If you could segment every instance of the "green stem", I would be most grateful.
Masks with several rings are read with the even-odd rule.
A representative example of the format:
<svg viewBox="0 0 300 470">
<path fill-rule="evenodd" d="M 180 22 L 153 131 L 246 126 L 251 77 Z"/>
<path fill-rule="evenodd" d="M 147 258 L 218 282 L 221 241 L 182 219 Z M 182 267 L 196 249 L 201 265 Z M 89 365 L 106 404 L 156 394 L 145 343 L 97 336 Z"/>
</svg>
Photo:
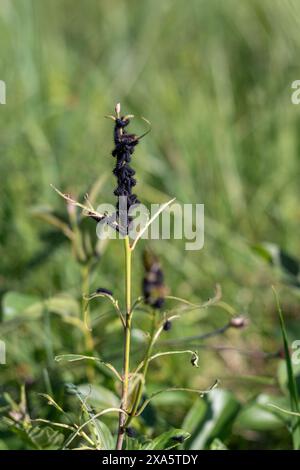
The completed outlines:
<svg viewBox="0 0 300 470">
<path fill-rule="evenodd" d="M 85 345 L 88 353 L 92 353 L 94 348 L 93 339 L 91 332 L 88 328 L 90 321 L 90 311 L 89 306 L 84 298 L 89 295 L 90 283 L 90 267 L 88 263 L 85 263 L 82 267 L 82 322 L 84 322 L 86 326 L 85 331 Z"/>
<path fill-rule="evenodd" d="M 152 323 L 150 337 L 147 349 L 145 355 L 143 366 L 141 372 L 142 379 L 139 382 L 135 396 L 133 405 L 129 415 L 125 424 L 127 427 L 131 421 L 134 417 L 139 407 L 141 400 L 144 386 L 149 365 L 150 359 L 155 341 L 156 314 L 156 310 L 153 310 L 152 319 Z"/>
<path fill-rule="evenodd" d="M 92 332 L 87 328 L 90 323 L 90 315 L 89 306 L 84 298 L 89 295 L 90 283 L 90 267 L 88 263 L 84 263 L 82 267 L 82 321 L 84 325 L 84 335 L 85 349 L 87 354 L 93 354 L 94 346 L 94 342 Z M 94 368 L 89 365 L 87 367 L 87 376 L 90 382 L 94 379 Z"/>
<path fill-rule="evenodd" d="M 131 328 L 132 311 L 131 310 L 131 268 L 132 262 L 131 253 L 132 255 L 128 235 L 124 240 L 125 254 L 125 290 L 126 308 L 125 329 L 124 348 L 123 371 L 122 396 L 120 409 L 127 411 L 128 398 L 129 380 L 130 356 Z M 119 425 L 117 442 L 116 449 L 121 451 L 124 438 L 126 416 L 124 413 L 120 413 L 119 420 Z"/>
</svg>

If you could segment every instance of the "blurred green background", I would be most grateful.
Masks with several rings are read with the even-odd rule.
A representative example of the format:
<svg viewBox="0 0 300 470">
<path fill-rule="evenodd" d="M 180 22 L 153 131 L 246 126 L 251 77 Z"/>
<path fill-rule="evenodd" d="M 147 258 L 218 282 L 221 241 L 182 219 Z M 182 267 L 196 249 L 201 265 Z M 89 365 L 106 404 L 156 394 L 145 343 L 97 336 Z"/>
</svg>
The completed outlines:
<svg viewBox="0 0 300 470">
<path fill-rule="evenodd" d="M 95 203 L 113 202 L 112 123 L 104 118 L 119 100 L 125 112 L 147 117 L 152 123 L 152 131 L 138 147 L 133 162 L 138 181 L 136 192 L 143 203 L 161 203 L 175 196 L 179 202 L 205 203 L 205 245 L 201 251 L 184 251 L 184 241 L 154 241 L 151 246 L 160 257 L 170 294 L 198 302 L 212 296 L 215 284 L 221 284 L 224 301 L 249 319 L 249 327 L 199 343 L 200 353 L 199 370 L 188 367 L 184 357 L 168 358 L 153 367 L 149 378 L 152 388 L 168 385 L 206 387 L 217 377 L 222 380 L 222 390 L 236 400 L 243 411 L 269 394 L 277 398 L 284 396 L 283 361 L 268 357 L 281 349 L 281 338 L 271 285 L 275 284 L 280 294 L 291 340 L 299 338 L 299 243 L 300 191 L 299 138 L 300 108 L 291 103 L 291 83 L 300 78 L 300 5 L 298 1 L 278 0 L 219 1 L 189 0 L 74 1 L 68 0 L 0 0 L 0 79 L 7 83 L 7 104 L 0 106 L 1 243 L 0 284 L 2 303 L 0 334 L 7 346 L 7 365 L 0 365 L 1 393 L 9 393 L 17 402 L 21 384 L 26 383 L 29 412 L 32 417 L 49 417 L 50 411 L 36 393 L 46 391 L 64 402 L 64 382 L 83 384 L 91 378 L 83 365 L 61 365 L 54 361 L 55 354 L 84 352 L 83 332 L 63 321 L 68 309 L 80 309 L 83 267 L 76 260 L 65 237 L 36 215 L 54 210 L 67 220 L 66 205 L 51 188 L 51 184 L 80 198 L 101 177 L 101 186 Z M 254 411 L 226 423 L 213 437 L 222 437 L 230 448 L 291 448 L 291 440 L 285 423 L 266 409 L 258 408 L 264 415 L 253 423 Z M 92 305 L 91 314 L 96 353 L 120 366 L 122 335 L 106 302 L 99 302 Z M 123 302 L 122 243 L 112 242 L 101 246 L 101 255 L 91 274 L 90 291 L 105 285 Z M 195 397 L 183 394 L 158 400 L 149 419 L 156 416 L 157 423 L 146 423 L 144 433 L 181 425 L 190 407 L 199 405 Z M 223 310 L 213 309 L 189 313 L 174 326 L 168 337 L 175 339 L 193 334 L 203 334 L 223 325 L 227 317 Z M 24 308 L 61 294 L 67 295 L 68 307 L 60 306 L 58 316 L 46 307 L 24 314 Z M 141 254 L 146 242 L 141 242 L 135 254 L 133 288 L 135 297 L 140 296 L 142 275 Z M 3 425 L 1 438 L 2 448 L 24 448 L 27 444 Z M 96 368 L 92 382 L 107 389 L 112 387 L 102 370 Z M 135 323 L 137 344 L 143 323 L 142 313 L 137 313 Z M 146 128 L 142 120 L 136 118 L 130 127 L 140 134 Z M 208 437 L 201 437 L 194 446 L 205 447 Z M 94 232 L 95 225 L 86 220 L 87 231 Z M 229 433 L 227 424 L 232 421 L 233 425 Z M 205 427 L 199 417 L 199 429 Z M 71 410 L 77 407 L 68 401 Z"/>
</svg>

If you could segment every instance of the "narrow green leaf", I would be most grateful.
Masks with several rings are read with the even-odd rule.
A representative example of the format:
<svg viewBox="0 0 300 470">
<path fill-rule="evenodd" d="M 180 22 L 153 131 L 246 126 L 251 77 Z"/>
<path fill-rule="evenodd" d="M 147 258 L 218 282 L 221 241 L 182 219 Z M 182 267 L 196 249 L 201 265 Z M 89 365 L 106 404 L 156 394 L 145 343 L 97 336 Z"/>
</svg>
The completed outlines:
<svg viewBox="0 0 300 470">
<path fill-rule="evenodd" d="M 212 442 L 210 446 L 210 450 L 228 450 L 224 443 L 219 439 L 217 438 L 215 438 Z"/>
<path fill-rule="evenodd" d="M 288 379 L 288 385 L 290 400 L 291 411 L 295 413 L 299 413 L 298 393 L 291 360 L 286 329 L 282 311 L 279 300 L 277 292 L 273 286 L 273 290 L 277 307 L 280 322 L 280 326 L 282 334 L 285 356 L 285 360 L 286 364 Z M 292 431 L 293 443 L 294 449 L 299 450 L 300 448 L 300 421 L 298 416 L 295 416 L 292 421 Z"/>
<path fill-rule="evenodd" d="M 285 420 L 271 409 L 269 406 L 269 402 L 274 402 L 280 405 L 286 404 L 286 399 L 283 397 L 272 396 L 264 394 L 260 394 L 253 400 L 243 406 L 238 415 L 235 424 L 238 429 L 266 432 L 282 428 L 286 426 Z"/>
<path fill-rule="evenodd" d="M 107 363 L 96 357 L 77 354 L 65 354 L 63 355 L 59 355 L 55 357 L 55 361 L 59 362 L 63 361 L 72 362 L 76 362 L 84 360 L 90 360 L 94 361 L 99 362 L 105 366 L 112 371 L 119 380 L 122 381 L 122 379 L 120 375 L 113 365 L 109 363 Z"/>
<path fill-rule="evenodd" d="M 236 399 L 233 394 L 226 390 L 220 389 L 214 390 L 206 396 L 205 400 L 197 400 L 187 415 L 183 423 L 183 428 L 191 433 L 191 439 L 188 443 L 188 448 L 192 450 L 201 450 L 207 448 L 215 438 L 224 439 L 227 435 L 235 419 L 240 407 L 239 403 Z"/>
</svg>

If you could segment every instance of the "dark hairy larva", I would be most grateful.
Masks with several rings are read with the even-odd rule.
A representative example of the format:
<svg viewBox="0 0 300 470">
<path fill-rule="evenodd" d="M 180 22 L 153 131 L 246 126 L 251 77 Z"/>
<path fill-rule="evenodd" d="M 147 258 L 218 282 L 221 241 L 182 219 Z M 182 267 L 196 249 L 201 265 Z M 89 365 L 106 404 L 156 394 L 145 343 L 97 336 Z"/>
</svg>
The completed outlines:
<svg viewBox="0 0 300 470">
<path fill-rule="evenodd" d="M 172 322 L 168 320 L 167 319 L 163 325 L 163 330 L 165 331 L 169 331 L 172 327 Z"/>
<path fill-rule="evenodd" d="M 146 304 L 150 305 L 156 309 L 160 309 L 164 306 L 166 290 L 164 282 L 164 275 L 160 264 L 157 257 L 153 253 L 148 250 L 145 250 L 143 257 L 144 266 L 145 270 L 145 274 L 142 285 L 143 289 L 143 293 Z"/>
<path fill-rule="evenodd" d="M 113 292 L 111 290 L 101 287 L 99 287 L 96 291 L 96 293 L 100 294 L 104 294 L 108 295 L 113 296 Z"/>
</svg>

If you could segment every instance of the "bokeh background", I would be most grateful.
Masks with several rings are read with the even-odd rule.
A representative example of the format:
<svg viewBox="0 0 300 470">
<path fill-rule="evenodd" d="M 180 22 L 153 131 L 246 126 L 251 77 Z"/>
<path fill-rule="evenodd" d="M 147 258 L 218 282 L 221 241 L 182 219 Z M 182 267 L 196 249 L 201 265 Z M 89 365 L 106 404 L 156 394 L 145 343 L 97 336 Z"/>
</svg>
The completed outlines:
<svg viewBox="0 0 300 470">
<path fill-rule="evenodd" d="M 190 448 L 208 448 L 216 437 L 231 449 L 291 448 L 292 442 L 284 415 L 274 413 L 266 404 L 273 401 L 289 409 L 284 360 L 279 358 L 282 342 L 271 285 L 276 285 L 284 311 L 290 340 L 299 339 L 299 204 L 300 190 L 299 139 L 300 107 L 291 103 L 291 83 L 300 78 L 300 2 L 289 0 L 240 1 L 168 0 L 95 1 L 47 0 L 0 0 L 0 79 L 7 83 L 7 104 L 0 106 L 1 243 L 0 284 L 2 303 L 0 334 L 7 347 L 7 365 L 0 365 L 1 403 L 7 417 L 9 397 L 19 404 L 21 386 L 25 383 L 29 417 L 60 420 L 38 393 L 49 393 L 76 415 L 79 406 L 64 391 L 67 381 L 89 390 L 87 383 L 93 384 L 92 405 L 118 404 L 118 392 L 101 367 L 58 363 L 53 359 L 57 354 L 90 352 L 85 332 L 67 317 L 81 318 L 80 305 L 86 265 L 77 259 L 54 214 L 69 225 L 66 205 L 50 187 L 50 183 L 80 199 L 93 186 L 96 203 L 113 202 L 112 123 L 104 118 L 120 100 L 123 110 L 136 116 L 130 129 L 142 134 L 146 125 L 137 117 L 144 116 L 152 122 L 152 131 L 138 147 L 134 159 L 138 182 L 136 190 L 142 203 L 162 203 L 175 196 L 179 202 L 205 203 L 205 245 L 201 251 L 184 251 L 184 241 L 155 241 L 151 245 L 161 261 L 170 293 L 198 303 L 213 295 L 215 284 L 220 283 L 224 301 L 237 313 L 247 316 L 249 326 L 197 342 L 200 369 L 191 368 L 186 357 L 169 357 L 154 365 L 150 372 L 148 392 L 167 386 L 206 387 L 219 377 L 222 386 L 206 402 L 188 394 L 166 394 L 157 399 L 138 426 L 139 434 L 152 436 L 172 426 L 189 428 L 193 435 Z M 96 301 L 90 308 L 93 325 L 94 353 L 121 366 L 122 332 L 108 303 Z M 101 286 L 111 289 L 123 305 L 123 245 L 115 241 L 99 246 L 100 259 L 91 261 L 89 291 Z M 223 326 L 229 317 L 224 309 L 216 307 L 187 313 L 166 336 L 175 341 L 191 335 L 201 335 Z M 1 447 L 20 449 L 34 446 L 4 420 L 1 426 Z M 134 256 L 133 297 L 140 295 L 143 272 L 141 257 L 145 242 L 141 242 Z M 146 326 L 143 312 L 136 312 L 134 338 L 137 351 L 141 346 L 141 330 Z M 96 225 L 86 220 L 79 226 L 92 236 Z M 115 432 L 116 419 L 108 419 L 107 425 Z"/>
</svg>

